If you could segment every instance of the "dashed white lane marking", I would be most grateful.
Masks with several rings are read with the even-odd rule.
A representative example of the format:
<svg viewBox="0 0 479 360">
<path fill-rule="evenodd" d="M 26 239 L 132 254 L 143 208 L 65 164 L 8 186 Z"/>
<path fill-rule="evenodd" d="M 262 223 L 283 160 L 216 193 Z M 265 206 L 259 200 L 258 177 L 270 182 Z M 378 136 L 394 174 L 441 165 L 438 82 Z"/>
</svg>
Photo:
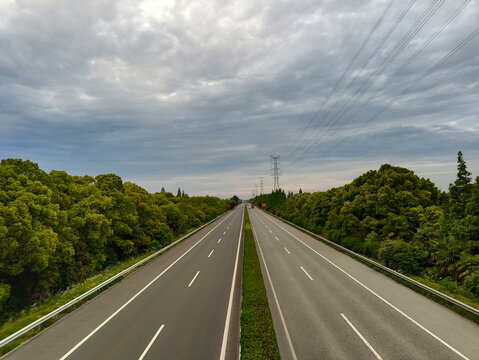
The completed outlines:
<svg viewBox="0 0 479 360">
<path fill-rule="evenodd" d="M 141 355 L 138 360 L 143 360 L 143 359 L 148 351 L 164 327 L 166 325 L 161 325 L 160 327 L 151 340 Z"/>
<path fill-rule="evenodd" d="M 278 242 L 280 240 L 275 236 L 275 238 Z"/>
<path fill-rule="evenodd" d="M 285 251 L 289 254 L 291 254 L 289 250 L 285 247 L 284 246 Z"/>
<path fill-rule="evenodd" d="M 189 284 L 188 287 L 192 287 L 191 286 L 197 277 L 199 275 L 200 271 L 197 271 L 196 275 L 195 275 Z"/>
<path fill-rule="evenodd" d="M 218 243 L 222 242 L 221 241 L 221 238 L 219 238 Z"/>
<path fill-rule="evenodd" d="M 211 257 L 212 253 L 213 255 L 214 250 L 215 249 L 211 250 L 211 251 L 208 256 L 208 258 Z"/>
<path fill-rule="evenodd" d="M 307 271 L 301 266 L 300 267 L 303 271 L 310 279 L 310 280 L 314 280 L 313 279 Z"/>
<path fill-rule="evenodd" d="M 466 360 L 469 360 L 469 358 L 440 338 L 431 331 L 426 328 L 411 317 L 405 313 L 388 301 L 375 292 L 353 276 L 317 251 L 287 230 L 274 220 L 270 220 L 277 225 L 286 232 L 315 253 L 336 268 L 354 281 L 379 299 L 402 315 L 407 319 L 427 333 L 448 348 L 462 358 Z"/>
</svg>

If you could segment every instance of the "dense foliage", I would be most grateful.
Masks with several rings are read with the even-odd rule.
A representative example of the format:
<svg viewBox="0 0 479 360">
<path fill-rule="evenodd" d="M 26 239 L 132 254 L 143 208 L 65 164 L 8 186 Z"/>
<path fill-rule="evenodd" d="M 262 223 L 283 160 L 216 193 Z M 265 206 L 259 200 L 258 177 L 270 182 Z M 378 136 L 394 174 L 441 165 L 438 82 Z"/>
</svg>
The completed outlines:
<svg viewBox="0 0 479 360">
<path fill-rule="evenodd" d="M 0 162 L 0 319 L 5 320 L 10 314 L 36 301 L 44 299 L 52 293 L 66 288 L 71 284 L 84 280 L 110 265 L 148 250 L 161 248 L 183 233 L 214 218 L 237 204 L 239 199 L 223 200 L 213 197 L 190 197 L 178 189 L 178 197 L 166 191 L 152 194 L 130 182 L 123 182 L 121 178 L 114 174 L 99 175 L 94 178 L 89 176 L 72 176 L 63 171 L 44 172 L 34 163 L 17 159 L 7 159 Z"/>
<path fill-rule="evenodd" d="M 332 240 L 355 251 L 377 259 L 391 268 L 409 274 L 423 274 L 443 283 L 451 283 L 465 287 L 470 292 L 479 298 L 479 177 L 474 184 L 461 152 L 458 153 L 458 173 L 456 181 L 451 184 L 447 193 L 441 193 L 431 181 L 418 177 L 410 170 L 383 164 L 378 171 L 370 171 L 355 179 L 352 183 L 323 192 L 286 194 L 281 190 L 256 197 L 254 201 L 267 204 L 268 210 L 305 228 L 328 237 Z"/>
</svg>

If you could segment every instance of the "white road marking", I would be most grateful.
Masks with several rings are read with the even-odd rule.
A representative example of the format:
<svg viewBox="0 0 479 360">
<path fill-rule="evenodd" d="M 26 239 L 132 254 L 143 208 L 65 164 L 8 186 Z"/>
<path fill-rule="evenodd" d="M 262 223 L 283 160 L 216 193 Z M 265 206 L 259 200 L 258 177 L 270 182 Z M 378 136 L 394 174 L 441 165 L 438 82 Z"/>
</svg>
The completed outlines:
<svg viewBox="0 0 479 360">
<path fill-rule="evenodd" d="M 226 233 L 226 231 L 224 231 L 223 234 L 224 236 Z"/>
<path fill-rule="evenodd" d="M 355 332 L 358 336 L 371 351 L 375 356 L 378 360 L 382 360 L 382 358 L 362 335 L 347 318 L 342 312 L 341 315 L 347 323 Z"/>
<path fill-rule="evenodd" d="M 288 254 L 291 254 L 289 250 L 285 247 L 284 248 Z"/>
<path fill-rule="evenodd" d="M 164 327 L 166 325 L 161 325 L 161 326 L 155 334 L 145 349 L 141 355 L 138 360 L 143 360 L 143 359 L 148 351 Z"/>
<path fill-rule="evenodd" d="M 227 228 L 228 231 L 229 227 L 229 225 Z"/>
<path fill-rule="evenodd" d="M 260 243 L 254 228 L 251 223 L 255 239 L 258 246 L 263 263 L 271 288 L 280 317 L 283 327 L 285 331 L 285 335 L 290 349 L 293 360 L 297 360 L 297 358 L 291 339 L 288 329 L 286 325 L 284 317 L 278 300 L 276 292 L 273 285 L 272 281 L 262 250 Z"/>
<path fill-rule="evenodd" d="M 272 232 L 270 228 L 269 232 L 272 234 Z"/>
<path fill-rule="evenodd" d="M 300 267 L 303 271 L 310 279 L 310 280 L 314 280 L 313 279 L 305 269 L 301 266 Z"/>
<path fill-rule="evenodd" d="M 275 236 L 275 238 L 278 242 L 280 240 Z"/>
<path fill-rule="evenodd" d="M 229 331 L 231 314 L 232 310 L 233 297 L 234 293 L 235 283 L 239 259 L 241 241 L 244 218 L 244 210 L 243 212 L 242 220 L 239 235 L 237 251 L 234 270 L 233 274 L 229 300 L 227 314 L 225 322 L 225 328 L 224 330 L 222 344 L 220 356 L 220 360 L 225 360 L 226 356 L 226 350 L 228 339 L 228 335 Z"/>
<path fill-rule="evenodd" d="M 213 254 L 214 250 L 215 249 L 211 250 L 211 251 L 208 256 L 208 258 Z"/>
<path fill-rule="evenodd" d="M 199 275 L 200 271 L 197 271 L 196 275 L 195 275 L 189 284 L 188 287 L 192 287 L 191 286 L 197 277 Z"/>
<path fill-rule="evenodd" d="M 58 360 L 63 360 L 70 356 L 71 354 L 91 337 L 107 323 L 113 318 L 129 304 L 150 286 L 175 264 L 194 248 L 198 244 L 225 221 L 228 217 L 232 215 L 232 213 L 226 217 L 217 225 L 193 245 L 164 270 L 131 298 L 105 320 L 86 336 L 78 343 L 63 356 Z"/>
<path fill-rule="evenodd" d="M 218 239 L 217 243 L 220 243 L 222 239 L 220 237 L 219 240 Z"/>
<path fill-rule="evenodd" d="M 286 232 L 318 255 L 333 266 L 342 272 L 358 284 L 381 300 L 413 323 L 434 338 L 462 358 L 466 360 L 471 360 L 432 332 L 406 314 L 398 308 L 385 299 L 344 270 L 321 254 L 310 246 L 305 243 L 297 237 L 284 228 L 278 223 L 272 220 L 271 221 L 276 224 Z"/>
</svg>

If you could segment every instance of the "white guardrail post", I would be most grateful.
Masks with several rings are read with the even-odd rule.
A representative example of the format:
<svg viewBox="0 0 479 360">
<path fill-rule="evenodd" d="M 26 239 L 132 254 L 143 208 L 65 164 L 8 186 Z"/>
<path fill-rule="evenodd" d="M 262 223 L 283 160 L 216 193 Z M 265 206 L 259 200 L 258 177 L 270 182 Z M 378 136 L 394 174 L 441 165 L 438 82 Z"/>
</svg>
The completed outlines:
<svg viewBox="0 0 479 360">
<path fill-rule="evenodd" d="M 333 246 L 339 248 L 343 251 L 348 253 L 356 257 L 401 279 L 446 301 L 462 309 L 479 317 L 479 310 L 468 305 L 441 292 L 427 286 L 409 277 L 387 267 L 368 258 L 342 246 L 336 243 L 310 231 L 299 226 L 291 222 L 269 212 L 265 212 L 271 215 L 282 221 L 287 223 L 296 228 Z"/>
<path fill-rule="evenodd" d="M 172 243 L 149 256 L 126 269 L 115 275 L 88 291 L 44 316 L 40 318 L 23 328 L 0 341 L 0 348 L 12 341 L 38 326 L 72 306 L 91 295 L 102 288 L 111 283 L 125 274 L 155 257 L 192 235 L 218 219 L 226 215 L 229 212 L 226 212 L 177 240 Z"/>
</svg>

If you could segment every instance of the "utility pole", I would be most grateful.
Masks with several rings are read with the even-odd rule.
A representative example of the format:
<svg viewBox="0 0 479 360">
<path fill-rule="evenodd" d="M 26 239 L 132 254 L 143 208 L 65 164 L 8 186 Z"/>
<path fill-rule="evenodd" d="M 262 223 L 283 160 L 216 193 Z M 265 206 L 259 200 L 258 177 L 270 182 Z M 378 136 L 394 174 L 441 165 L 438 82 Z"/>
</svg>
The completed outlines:
<svg viewBox="0 0 479 360">
<path fill-rule="evenodd" d="M 280 156 L 276 156 L 270 155 L 271 159 L 273 175 L 274 180 L 273 191 L 275 191 L 279 189 L 280 188 L 279 184 L 280 166 L 279 164 Z"/>
<path fill-rule="evenodd" d="M 259 177 L 260 181 L 260 195 L 264 194 L 264 180 L 263 182 L 264 177 Z"/>
</svg>

